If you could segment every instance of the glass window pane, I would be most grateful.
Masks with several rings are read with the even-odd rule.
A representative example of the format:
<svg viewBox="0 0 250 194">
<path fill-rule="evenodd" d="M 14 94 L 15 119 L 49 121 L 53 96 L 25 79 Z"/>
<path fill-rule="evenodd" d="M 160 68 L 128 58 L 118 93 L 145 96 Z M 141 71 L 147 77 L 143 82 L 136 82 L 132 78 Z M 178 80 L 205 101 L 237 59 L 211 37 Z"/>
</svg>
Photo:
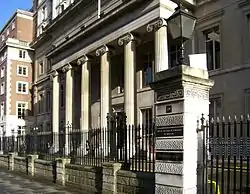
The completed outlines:
<svg viewBox="0 0 250 194">
<path fill-rule="evenodd" d="M 207 66 L 208 70 L 212 70 L 214 69 L 213 58 L 213 42 L 211 41 L 207 41 L 206 44 L 207 61 Z"/>
</svg>

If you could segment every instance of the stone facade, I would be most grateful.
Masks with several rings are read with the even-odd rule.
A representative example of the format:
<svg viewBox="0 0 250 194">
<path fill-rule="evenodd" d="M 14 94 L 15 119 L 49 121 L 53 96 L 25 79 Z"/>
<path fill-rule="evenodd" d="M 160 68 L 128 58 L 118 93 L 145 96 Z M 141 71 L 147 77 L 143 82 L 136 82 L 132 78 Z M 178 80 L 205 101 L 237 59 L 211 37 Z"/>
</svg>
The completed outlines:
<svg viewBox="0 0 250 194">
<path fill-rule="evenodd" d="M 55 1 L 43 1 L 42 5 L 34 4 L 35 15 L 39 13 L 41 8 L 46 4 L 47 8 L 46 28 L 37 36 L 32 44 L 36 51 L 35 57 L 34 92 L 35 92 L 34 103 L 34 108 L 52 106 L 57 113 L 56 126 L 72 122 L 76 128 L 94 128 L 106 125 L 106 112 L 125 110 L 129 116 L 128 120 L 129 124 L 143 124 L 143 110 L 151 108 L 154 113 L 154 95 L 152 90 L 144 84 L 146 71 L 144 65 L 152 63 L 152 78 L 155 73 L 176 65 L 177 56 L 173 41 L 166 32 L 166 21 L 173 12 L 176 4 L 171 1 L 152 0 L 145 3 L 141 1 L 125 1 L 121 6 L 120 1 L 105 2 L 101 7 L 101 14 L 94 8 L 98 7 L 95 3 L 87 5 L 84 1 L 66 2 L 67 11 L 56 10 Z M 242 0 L 235 4 L 233 0 L 203 1 L 184 1 L 184 5 L 192 10 L 195 6 L 194 14 L 197 18 L 197 24 L 192 40 L 187 42 L 185 52 L 186 59 L 188 63 L 188 55 L 192 53 L 208 53 L 209 75 L 216 82 L 210 93 L 211 102 L 210 111 L 213 116 L 227 114 L 238 114 L 247 112 L 249 90 L 247 76 L 249 69 L 249 52 L 247 28 L 249 21 L 249 1 Z M 52 128 L 52 107 L 40 111 L 35 111 L 36 125 L 42 128 Z M 73 93 L 71 97 L 73 101 L 73 110 L 67 111 L 66 83 L 68 79 L 73 79 Z M 52 101 L 53 87 L 50 77 L 53 70 L 59 71 L 58 86 L 56 101 Z M 107 78 L 102 76 L 102 55 L 97 56 L 99 48 L 106 48 L 110 57 L 105 66 Z M 66 78 L 66 73 L 61 70 L 70 63 L 74 68 L 74 76 Z M 213 45 L 212 51 L 206 50 L 209 40 L 218 46 L 218 48 Z M 216 53 L 216 58 L 211 68 L 211 51 Z M 81 60 L 88 57 L 88 70 Z M 70 117 L 65 112 L 72 112 L 74 119 L 66 120 Z M 84 13 L 78 14 L 78 9 L 86 9 Z M 44 70 L 41 74 L 39 64 L 43 64 Z M 149 53 L 146 62 L 144 60 L 146 52 Z M 232 20 L 238 27 L 231 27 Z M 136 52 L 129 52 L 134 45 Z M 117 20 L 114 14 L 121 12 Z M 230 91 L 224 83 L 230 83 Z M 131 66 L 126 64 L 133 62 L 135 57 L 135 63 Z M 41 94 L 45 95 L 42 99 L 38 99 Z M 40 29 L 41 24 L 37 24 L 37 30 Z M 134 76 L 128 78 L 127 73 Z M 134 88 L 130 83 L 136 83 Z M 243 52 L 231 52 L 235 50 Z M 106 93 L 101 92 L 105 88 Z M 209 33 L 216 28 L 215 32 Z M 236 37 L 235 34 L 242 34 Z M 51 23 L 47 22 L 52 19 Z M 74 91 L 82 91 L 77 93 Z M 58 102 L 58 106 L 54 105 Z"/>
</svg>

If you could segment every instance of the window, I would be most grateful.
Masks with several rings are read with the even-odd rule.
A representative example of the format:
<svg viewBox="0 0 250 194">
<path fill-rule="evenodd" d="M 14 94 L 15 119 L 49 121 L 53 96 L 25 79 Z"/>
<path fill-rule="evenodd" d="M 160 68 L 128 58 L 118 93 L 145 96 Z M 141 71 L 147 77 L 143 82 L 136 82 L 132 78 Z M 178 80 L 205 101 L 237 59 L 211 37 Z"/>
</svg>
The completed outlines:
<svg viewBox="0 0 250 194">
<path fill-rule="evenodd" d="M 26 94 L 28 94 L 28 83 L 26 82 L 17 82 L 17 93 Z"/>
<path fill-rule="evenodd" d="M 1 83 L 1 86 L 0 91 L 1 89 L 0 93 L 2 96 L 5 92 L 5 83 L 3 83 L 5 82 Z"/>
<path fill-rule="evenodd" d="M 19 119 L 24 119 L 26 114 L 27 104 L 27 103 L 18 102 L 17 105 L 17 115 Z"/>
<path fill-rule="evenodd" d="M 42 61 L 39 65 L 39 75 L 42 75 L 44 72 L 44 65 Z"/>
<path fill-rule="evenodd" d="M 222 114 L 222 98 L 220 97 L 212 97 L 214 98 L 210 98 L 209 113 L 210 118 L 212 118 L 216 119 L 216 118 L 221 116 Z"/>
<path fill-rule="evenodd" d="M 60 105 L 63 109 L 64 105 L 64 88 L 63 84 L 61 84 L 60 91 Z"/>
<path fill-rule="evenodd" d="M 211 29 L 204 32 L 206 40 L 206 46 L 207 60 L 208 70 L 213 70 L 218 69 L 221 67 L 220 62 L 220 34 L 219 27 L 215 27 Z"/>
<path fill-rule="evenodd" d="M 143 87 L 146 87 L 150 85 L 148 84 L 152 82 L 153 69 L 152 68 L 153 58 L 151 53 L 149 53 L 143 56 Z"/>
<path fill-rule="evenodd" d="M 42 7 L 41 19 L 42 21 L 46 20 L 47 16 L 47 9 L 46 5 Z"/>
<path fill-rule="evenodd" d="M 51 92 L 49 91 L 47 91 L 46 96 L 46 112 L 50 112 L 51 110 Z"/>
<path fill-rule="evenodd" d="M 22 50 L 19 50 L 19 58 L 21 58 L 25 59 L 26 55 L 26 51 Z"/>
<path fill-rule="evenodd" d="M 39 94 L 39 113 L 43 113 L 44 111 L 44 95 L 43 94 Z"/>
<path fill-rule="evenodd" d="M 2 67 L 1 69 L 1 73 L 0 74 L 1 78 L 3 78 L 5 74 L 5 67 Z"/>
<path fill-rule="evenodd" d="M 4 102 L 2 102 L 1 105 L 0 112 L 0 116 L 3 116 L 4 114 Z"/>
<path fill-rule="evenodd" d="M 27 76 L 28 74 L 28 67 L 26 66 L 18 66 L 17 69 L 17 75 L 23 76 Z"/>
<path fill-rule="evenodd" d="M 152 120 L 153 115 L 152 114 L 152 108 L 146 108 L 148 109 L 143 109 L 141 110 L 142 116 L 142 124 L 145 130 L 143 133 L 146 135 L 148 134 L 152 134 Z"/>
<path fill-rule="evenodd" d="M 15 28 L 15 20 L 13 21 L 11 27 L 12 25 L 12 30 L 16 29 Z"/>
</svg>

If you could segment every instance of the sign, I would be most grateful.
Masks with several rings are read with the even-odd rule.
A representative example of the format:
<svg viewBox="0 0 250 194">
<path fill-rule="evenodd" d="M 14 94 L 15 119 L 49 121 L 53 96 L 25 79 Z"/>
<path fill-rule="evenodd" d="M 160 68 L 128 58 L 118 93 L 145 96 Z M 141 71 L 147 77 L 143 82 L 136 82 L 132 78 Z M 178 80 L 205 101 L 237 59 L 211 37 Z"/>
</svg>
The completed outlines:
<svg viewBox="0 0 250 194">
<path fill-rule="evenodd" d="M 168 137 L 179 136 L 183 136 L 183 127 L 166 127 L 162 128 L 157 128 L 156 133 L 156 137 Z"/>
<path fill-rule="evenodd" d="M 175 153 L 171 152 L 173 153 L 165 152 L 156 152 L 156 160 L 160 160 L 171 161 L 183 161 L 183 153 Z"/>
</svg>

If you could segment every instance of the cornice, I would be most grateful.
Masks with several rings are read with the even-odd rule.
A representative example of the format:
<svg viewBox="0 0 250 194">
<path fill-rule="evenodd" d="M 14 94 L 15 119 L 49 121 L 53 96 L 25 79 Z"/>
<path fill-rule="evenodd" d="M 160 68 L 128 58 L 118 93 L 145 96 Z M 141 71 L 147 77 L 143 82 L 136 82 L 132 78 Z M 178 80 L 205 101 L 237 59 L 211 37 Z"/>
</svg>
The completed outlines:
<svg viewBox="0 0 250 194">
<path fill-rule="evenodd" d="M 244 8 L 242 7 L 249 6 L 250 5 L 250 1 L 248 0 L 243 0 L 239 2 L 238 5 L 239 8 Z"/>
<path fill-rule="evenodd" d="M 198 25 L 207 21 L 211 20 L 215 18 L 218 18 L 223 16 L 225 12 L 223 9 L 218 9 L 220 10 L 215 11 L 204 16 L 200 18 L 199 17 L 197 21 L 197 25 Z"/>
</svg>

